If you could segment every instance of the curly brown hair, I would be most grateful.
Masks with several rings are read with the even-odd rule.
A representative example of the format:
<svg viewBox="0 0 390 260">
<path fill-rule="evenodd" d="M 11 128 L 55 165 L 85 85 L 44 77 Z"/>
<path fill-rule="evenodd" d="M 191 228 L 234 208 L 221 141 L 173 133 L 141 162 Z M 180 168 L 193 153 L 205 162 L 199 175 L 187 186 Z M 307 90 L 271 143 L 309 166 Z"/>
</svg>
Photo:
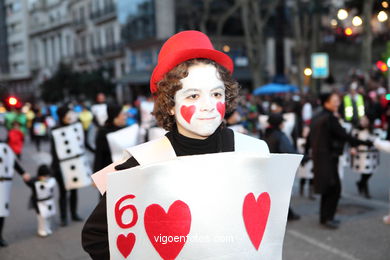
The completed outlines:
<svg viewBox="0 0 390 260">
<path fill-rule="evenodd" d="M 153 114 L 156 118 L 158 125 L 168 131 L 172 131 L 176 124 L 175 116 L 170 113 L 175 104 L 174 97 L 176 92 L 182 88 L 182 84 L 180 80 L 188 76 L 188 69 L 192 66 L 198 64 L 210 64 L 215 66 L 218 72 L 220 79 L 224 82 L 225 88 L 225 95 L 226 113 L 230 113 L 236 108 L 239 89 L 239 85 L 232 77 L 229 71 L 214 61 L 207 59 L 190 59 L 178 65 L 165 75 L 163 79 L 157 83 L 158 89 L 154 95 L 155 101 Z"/>
</svg>

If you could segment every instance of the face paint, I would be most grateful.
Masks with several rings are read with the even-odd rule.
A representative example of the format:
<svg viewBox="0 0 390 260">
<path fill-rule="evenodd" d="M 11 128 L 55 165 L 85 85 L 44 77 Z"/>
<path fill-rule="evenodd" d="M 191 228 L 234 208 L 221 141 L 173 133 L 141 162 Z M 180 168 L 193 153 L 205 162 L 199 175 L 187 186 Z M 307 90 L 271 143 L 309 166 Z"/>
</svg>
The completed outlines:
<svg viewBox="0 0 390 260">
<path fill-rule="evenodd" d="M 207 64 L 199 64 L 191 66 L 188 70 L 188 77 L 181 79 L 182 89 L 176 92 L 175 97 L 175 103 L 174 112 L 179 132 L 187 137 L 199 139 L 204 139 L 215 132 L 215 131 L 222 122 L 225 112 L 225 88 L 224 84 L 219 78 L 217 70 L 213 65 Z"/>
</svg>

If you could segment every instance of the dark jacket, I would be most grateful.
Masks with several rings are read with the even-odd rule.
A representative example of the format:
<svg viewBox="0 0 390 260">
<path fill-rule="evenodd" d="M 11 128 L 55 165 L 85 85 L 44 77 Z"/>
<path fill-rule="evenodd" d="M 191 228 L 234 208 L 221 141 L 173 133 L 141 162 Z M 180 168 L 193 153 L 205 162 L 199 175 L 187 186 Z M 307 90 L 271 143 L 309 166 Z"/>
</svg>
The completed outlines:
<svg viewBox="0 0 390 260">
<path fill-rule="evenodd" d="M 297 153 L 297 152 L 288 138 L 284 132 L 283 132 L 278 128 L 267 128 L 265 133 L 264 140 L 267 144 L 271 153 Z"/>
<path fill-rule="evenodd" d="M 232 130 L 225 128 L 219 128 L 215 133 L 205 140 L 198 140 L 185 137 L 177 133 L 177 129 L 166 134 L 177 156 L 224 152 L 234 151 L 234 135 Z M 85 251 L 90 255 L 92 259 L 110 259 L 108 237 L 106 202 L 106 195 L 104 194 L 101 200 L 86 222 L 82 232 L 82 245 Z M 129 169 L 140 164 L 132 157 L 130 159 L 121 165 L 114 167 L 118 170 Z"/>
<path fill-rule="evenodd" d="M 367 144 L 367 142 L 358 140 L 349 135 L 340 124 L 337 117 L 330 111 L 325 109 L 312 119 L 311 130 L 308 141 L 313 161 L 314 183 L 315 191 L 318 193 L 323 193 L 330 187 L 337 184 L 336 183 L 338 176 L 338 157 L 342 154 L 345 142 L 347 142 L 354 146 L 362 144 L 363 145 Z"/>
<path fill-rule="evenodd" d="M 94 172 L 98 171 L 103 168 L 112 163 L 111 154 L 111 153 L 107 139 L 107 134 L 114 132 L 120 129 L 121 129 L 121 127 L 111 126 L 104 126 L 99 129 L 97 134 L 95 143 L 96 145 L 95 151 L 95 155 L 93 169 Z"/>
</svg>

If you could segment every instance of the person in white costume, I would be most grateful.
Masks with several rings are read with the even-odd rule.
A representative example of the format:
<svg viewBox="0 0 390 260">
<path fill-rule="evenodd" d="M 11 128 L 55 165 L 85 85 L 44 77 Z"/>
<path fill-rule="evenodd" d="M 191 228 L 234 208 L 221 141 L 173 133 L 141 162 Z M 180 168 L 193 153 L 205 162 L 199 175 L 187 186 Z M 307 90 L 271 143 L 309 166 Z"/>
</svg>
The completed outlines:
<svg viewBox="0 0 390 260">
<path fill-rule="evenodd" d="M 159 55 L 158 63 L 152 75 L 150 83 L 151 91 L 154 96 L 155 104 L 153 113 L 156 118 L 158 125 L 169 132 L 161 139 L 145 143 L 138 146 L 127 149 L 129 153 L 123 160 L 115 162 L 96 174 L 94 180 L 102 194 L 106 189 L 99 181 L 98 177 L 106 173 L 130 168 L 142 165 L 144 161 L 153 162 L 160 162 L 170 158 L 170 155 L 177 156 L 197 155 L 239 151 L 251 151 L 266 156 L 270 154 L 266 143 L 258 139 L 234 132 L 223 124 L 225 112 L 231 113 L 235 109 L 238 92 L 238 83 L 232 79 L 233 63 L 229 57 L 213 48 L 207 36 L 197 31 L 184 31 L 173 36 L 164 44 Z M 82 244 L 85 251 L 94 259 L 109 259 L 110 253 L 108 239 L 108 234 L 106 194 L 104 196 L 86 222 L 82 232 Z"/>
</svg>

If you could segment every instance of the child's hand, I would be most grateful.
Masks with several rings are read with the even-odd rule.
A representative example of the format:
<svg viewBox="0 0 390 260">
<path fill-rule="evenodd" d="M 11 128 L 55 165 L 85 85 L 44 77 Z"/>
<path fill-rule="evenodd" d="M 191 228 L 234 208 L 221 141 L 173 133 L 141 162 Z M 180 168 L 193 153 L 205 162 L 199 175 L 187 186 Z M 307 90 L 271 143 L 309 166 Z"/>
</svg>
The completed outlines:
<svg viewBox="0 0 390 260">
<path fill-rule="evenodd" d="M 26 173 L 23 174 L 22 177 L 24 181 L 25 182 L 26 182 L 30 181 L 31 177 L 31 175 L 30 174 L 26 172 Z"/>
<path fill-rule="evenodd" d="M 350 150 L 350 154 L 352 155 L 356 155 L 357 153 L 357 149 L 354 147 L 353 146 Z"/>
</svg>

